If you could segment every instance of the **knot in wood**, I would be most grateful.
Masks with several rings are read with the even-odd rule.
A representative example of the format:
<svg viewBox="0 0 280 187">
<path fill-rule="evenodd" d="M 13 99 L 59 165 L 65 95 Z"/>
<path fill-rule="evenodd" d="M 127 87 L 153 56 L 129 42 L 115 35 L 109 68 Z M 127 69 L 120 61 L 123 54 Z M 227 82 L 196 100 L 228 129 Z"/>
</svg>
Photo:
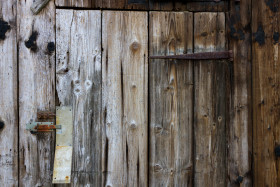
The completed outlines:
<svg viewBox="0 0 280 187">
<path fill-rule="evenodd" d="M 0 130 L 3 129 L 5 125 L 3 121 L 0 121 Z"/>
<path fill-rule="evenodd" d="M 130 47 L 132 51 L 136 51 L 140 48 L 140 44 L 139 43 L 135 41 L 135 42 L 132 43 Z"/>
<path fill-rule="evenodd" d="M 158 164 L 157 163 L 154 167 L 154 172 L 158 172 L 162 170 L 162 167 Z"/>
<path fill-rule="evenodd" d="M 276 157 L 280 157 L 280 146 L 276 146 L 274 152 L 275 150 L 275 155 Z"/>
</svg>

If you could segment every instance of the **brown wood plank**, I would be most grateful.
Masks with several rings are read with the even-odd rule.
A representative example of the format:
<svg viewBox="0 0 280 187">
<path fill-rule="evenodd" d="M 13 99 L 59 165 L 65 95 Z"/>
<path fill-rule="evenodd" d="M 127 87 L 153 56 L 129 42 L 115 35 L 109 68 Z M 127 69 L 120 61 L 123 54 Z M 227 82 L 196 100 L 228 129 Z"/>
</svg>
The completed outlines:
<svg viewBox="0 0 280 187">
<path fill-rule="evenodd" d="M 18 92 L 17 85 L 17 58 L 16 23 L 17 7 L 16 0 L 12 0 L 8 1 L 2 0 L 0 2 L 0 72 L 0 182 L 1 186 L 18 186 L 18 115 L 17 92 Z"/>
<path fill-rule="evenodd" d="M 229 75 L 227 62 L 221 61 L 212 61 L 207 60 L 196 62 L 194 66 L 195 102 L 194 106 L 195 106 L 194 128 L 195 150 L 194 156 L 195 160 L 194 177 L 194 186 L 202 186 L 213 187 L 226 186 L 226 125 L 228 112 L 227 107 L 227 97 L 228 93 L 227 88 L 228 87 L 227 76 Z M 194 51 L 197 52 L 223 51 L 227 49 L 226 45 L 225 28 L 225 13 L 194 13 Z"/>
<path fill-rule="evenodd" d="M 150 129 L 149 150 L 149 182 L 150 186 L 192 186 L 193 168 L 193 62 L 184 60 L 150 60 L 149 79 L 150 122 L 149 131 Z M 150 55 L 167 55 L 189 53 L 193 52 L 193 14 L 188 12 L 181 13 L 161 12 L 150 12 L 150 27 L 149 31 L 150 35 Z"/>
<path fill-rule="evenodd" d="M 20 164 L 19 173 L 20 171 L 19 184 L 21 186 L 50 186 L 52 182 L 52 170 L 54 151 L 54 134 L 50 133 L 39 135 L 32 135 L 29 131 L 25 130 L 26 123 L 33 121 L 37 121 L 37 111 L 42 110 L 55 111 L 55 40 L 55 32 L 54 28 L 55 22 L 55 10 L 54 1 L 49 2 L 47 6 L 36 16 L 34 16 L 30 9 L 30 8 L 34 0 L 28 0 L 24 1 L 17 1 L 17 11 L 18 16 L 17 23 L 18 46 L 19 80 L 19 145 L 20 152 L 19 154 Z"/>
<path fill-rule="evenodd" d="M 104 143 L 104 166 L 103 170 L 105 174 L 104 183 L 105 186 L 147 186 L 148 174 L 148 130 L 147 113 L 148 59 L 148 31 L 147 12 L 104 11 L 102 22 L 102 46 L 103 50 L 102 57 L 102 97 L 104 130 L 106 134 L 106 139 Z"/>
<path fill-rule="evenodd" d="M 102 137 L 101 114 L 101 25 L 101 11 L 92 11 L 84 10 L 80 11 L 72 10 L 57 10 L 56 15 L 56 41 L 57 45 L 56 74 L 57 79 L 56 86 L 58 101 L 60 106 L 72 106 L 74 123 L 73 134 L 73 145 L 72 184 L 75 186 L 102 186 L 102 171 L 101 167 L 102 151 Z"/>
<path fill-rule="evenodd" d="M 275 148 L 280 145 L 280 126 L 279 115 L 280 111 L 279 104 L 280 98 L 279 89 L 280 80 L 279 41 L 279 1 L 271 1 L 261 0 L 259 1 L 252 1 L 252 29 L 253 37 L 252 52 L 253 56 L 252 60 L 253 72 L 253 146 L 254 165 L 253 167 L 254 177 L 254 186 L 269 186 L 273 187 L 280 186 L 280 173 L 279 166 L 280 162 L 279 157 L 276 157 Z"/>
<path fill-rule="evenodd" d="M 252 163 L 252 123 L 251 108 L 252 104 L 251 91 L 251 80 L 252 76 L 251 71 L 251 26 L 250 28 L 251 20 L 251 0 L 244 0 L 239 3 L 232 1 L 230 5 L 229 33 L 229 48 L 233 50 L 234 54 L 232 87 L 231 110 L 232 111 L 230 119 L 228 142 L 228 186 L 252 186 L 252 173 L 251 169 Z"/>
</svg>

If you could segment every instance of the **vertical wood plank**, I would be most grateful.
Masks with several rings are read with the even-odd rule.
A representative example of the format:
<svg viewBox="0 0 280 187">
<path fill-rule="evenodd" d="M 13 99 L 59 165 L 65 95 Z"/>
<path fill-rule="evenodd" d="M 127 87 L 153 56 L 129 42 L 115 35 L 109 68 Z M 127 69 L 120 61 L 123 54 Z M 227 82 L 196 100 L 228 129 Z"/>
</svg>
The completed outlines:
<svg viewBox="0 0 280 187">
<path fill-rule="evenodd" d="M 252 186 L 252 173 L 251 169 L 252 163 L 252 113 L 251 108 L 252 104 L 251 91 L 251 77 L 252 79 L 251 69 L 251 0 L 244 0 L 237 3 L 233 1 L 230 4 L 229 34 L 229 48 L 233 50 L 234 54 L 232 87 L 231 110 L 232 111 L 230 121 L 228 143 L 228 186 Z"/>
<path fill-rule="evenodd" d="M 17 41 L 16 26 L 17 4 L 15 0 L 8 1 L 2 0 L 0 2 L 0 72 L 0 184 L 7 186 L 18 186 L 18 116 L 17 91 L 18 93 L 17 84 Z"/>
<path fill-rule="evenodd" d="M 199 61 L 195 63 L 194 77 L 195 89 L 195 115 L 194 119 L 195 153 L 195 163 L 194 186 L 207 186 L 211 187 L 226 186 L 226 121 L 227 109 L 227 85 L 226 76 L 228 75 L 226 62 L 218 61 Z M 225 17 L 224 13 L 194 13 L 194 51 L 199 52 L 222 51 L 226 50 L 225 25 Z"/>
<path fill-rule="evenodd" d="M 279 168 L 280 164 L 280 158 L 276 157 L 277 151 L 276 147 L 280 146 L 280 126 L 279 115 L 280 111 L 279 104 L 280 98 L 279 89 L 280 80 L 279 41 L 279 1 L 269 1 L 263 0 L 257 1 L 253 0 L 252 3 L 252 27 L 253 39 L 252 48 L 253 56 L 252 60 L 253 72 L 253 134 L 254 176 L 254 186 L 271 186 L 273 187 L 280 186 L 280 172 Z"/>
<path fill-rule="evenodd" d="M 149 81 L 150 120 L 149 161 L 149 182 L 150 186 L 192 186 L 193 168 L 193 64 L 191 61 L 179 60 L 150 60 Z M 150 15 L 150 55 L 171 55 L 176 54 L 191 53 L 193 49 L 193 14 L 188 12 L 181 13 L 161 12 L 151 12 Z"/>
<path fill-rule="evenodd" d="M 54 28 L 55 24 L 55 10 L 54 1 L 50 1 L 46 7 L 36 16 L 33 15 L 30 8 L 34 0 L 20 0 L 17 5 L 18 18 L 17 21 L 18 30 L 19 76 L 19 143 L 20 153 L 19 157 L 20 161 L 20 166 L 19 170 L 20 174 L 19 181 L 19 186 L 51 186 L 52 180 L 52 170 L 54 151 L 54 134 L 50 133 L 39 135 L 32 135 L 29 131 L 25 130 L 25 124 L 31 121 L 37 121 L 36 116 L 38 110 L 48 110 L 54 112 L 55 110 L 55 46 L 55 32 Z"/>
<path fill-rule="evenodd" d="M 104 126 L 106 134 L 104 162 L 104 166 L 103 170 L 106 174 L 104 181 L 104 185 L 109 186 L 147 186 L 148 147 L 147 142 L 148 138 L 147 125 L 147 66 L 147 50 L 148 46 L 147 16 L 147 12 L 116 12 L 104 11 L 102 21 L 102 46 L 103 50 L 102 61 L 102 89 L 104 120 Z"/>
<path fill-rule="evenodd" d="M 102 171 L 101 167 L 102 149 L 102 137 L 101 114 L 101 61 L 101 11 L 92 11 L 60 10 L 58 9 L 56 15 L 57 26 L 56 29 L 57 56 L 56 61 L 56 73 L 57 79 L 56 86 L 59 104 L 61 106 L 72 106 L 74 123 L 73 136 L 72 184 L 75 186 L 102 186 Z"/>
</svg>

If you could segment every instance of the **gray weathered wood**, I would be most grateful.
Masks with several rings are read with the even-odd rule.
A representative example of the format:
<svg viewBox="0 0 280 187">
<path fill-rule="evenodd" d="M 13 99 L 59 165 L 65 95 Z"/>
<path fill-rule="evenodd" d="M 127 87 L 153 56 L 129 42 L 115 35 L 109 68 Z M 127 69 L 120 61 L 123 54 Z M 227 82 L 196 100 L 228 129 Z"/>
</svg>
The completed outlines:
<svg viewBox="0 0 280 187">
<path fill-rule="evenodd" d="M 25 130 L 25 124 L 31 121 L 37 121 L 36 114 L 38 110 L 46 110 L 54 112 L 55 108 L 55 49 L 54 45 L 55 39 L 55 32 L 54 28 L 55 22 L 55 10 L 54 1 L 50 2 L 41 13 L 40 15 L 34 16 L 30 10 L 33 0 L 28 0 L 24 1 L 17 1 L 17 25 L 18 47 L 19 57 L 18 55 L 19 71 L 19 148 L 20 152 L 19 159 L 20 163 L 19 173 L 20 171 L 19 182 L 19 186 L 51 186 L 52 178 L 52 174 L 54 139 L 54 134 L 52 133 L 44 134 L 36 136 Z"/>
<path fill-rule="evenodd" d="M 194 156 L 195 160 L 194 177 L 194 186 L 198 187 L 203 186 L 211 187 L 226 186 L 226 125 L 228 112 L 227 109 L 227 77 L 228 75 L 226 62 L 219 62 L 209 61 L 199 61 L 195 63 L 194 77 L 195 89 L 195 108 L 194 127 L 195 151 Z M 224 13 L 194 13 L 194 52 L 201 52 L 222 51 L 226 50 L 225 23 L 225 17 Z"/>
<path fill-rule="evenodd" d="M 192 61 L 180 60 L 150 60 L 149 80 L 150 122 L 149 159 L 149 182 L 150 186 L 192 186 L 193 168 L 193 65 Z M 181 13 L 159 12 L 151 12 L 150 15 L 150 55 L 170 55 L 188 53 L 192 53 L 193 49 L 193 14 L 188 12 Z"/>
<path fill-rule="evenodd" d="M 106 175 L 104 181 L 103 185 L 110 186 L 147 186 L 148 174 L 148 145 L 147 100 L 147 66 L 147 47 L 148 40 L 147 19 L 147 12 L 116 12 L 104 11 L 102 22 L 102 45 L 103 49 L 102 58 L 102 90 L 104 126 L 106 134 L 106 139 L 104 143 L 104 166 L 103 170 Z"/>
<path fill-rule="evenodd" d="M 16 0 L 1 0 L 0 3 L 0 72 L 0 122 L 4 124 L 4 128 L 0 130 L 0 182 L 1 186 L 18 186 L 18 125 L 17 82 L 17 52 L 16 29 L 16 6 L 17 8 Z"/>
<path fill-rule="evenodd" d="M 31 7 L 32 8 L 30 8 L 33 13 L 34 14 L 36 15 L 37 14 L 45 7 L 50 0 L 35 0 Z"/>
<path fill-rule="evenodd" d="M 73 138 L 73 144 L 72 185 L 77 186 L 102 186 L 102 172 L 101 168 L 102 150 L 101 101 L 101 15 L 101 11 L 91 11 L 85 10 L 81 11 L 71 10 L 58 10 L 56 16 L 56 41 L 57 45 L 56 72 L 57 80 L 56 84 L 59 106 L 73 106 L 73 117 L 74 121 Z"/>
</svg>

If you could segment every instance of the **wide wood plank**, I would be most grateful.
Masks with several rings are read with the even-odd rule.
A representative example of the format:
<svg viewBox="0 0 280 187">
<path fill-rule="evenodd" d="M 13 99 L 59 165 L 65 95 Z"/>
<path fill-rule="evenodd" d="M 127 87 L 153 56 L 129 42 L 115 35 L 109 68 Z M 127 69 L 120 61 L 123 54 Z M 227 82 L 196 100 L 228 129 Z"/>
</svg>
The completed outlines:
<svg viewBox="0 0 280 187">
<path fill-rule="evenodd" d="M 149 182 L 150 186 L 192 186 L 193 168 L 193 64 L 191 61 L 179 60 L 150 60 L 149 75 L 149 108 L 150 124 L 149 129 L 150 133 L 149 144 Z M 193 49 L 193 14 L 188 12 L 175 13 L 167 12 L 150 12 L 150 27 L 149 31 L 150 37 L 150 55 L 168 55 L 188 53 L 192 53 Z"/>
<path fill-rule="evenodd" d="M 147 140 L 148 142 L 147 103 L 147 74 L 148 76 L 147 67 L 148 31 L 147 12 L 130 12 L 104 11 L 102 22 L 102 46 L 103 50 L 102 57 L 102 81 L 103 119 L 106 136 L 104 144 L 104 163 L 103 170 L 106 175 L 104 181 L 104 186 L 147 186 L 148 174 L 148 147 Z"/>
<path fill-rule="evenodd" d="M 252 3 L 252 29 L 253 35 L 252 52 L 253 56 L 252 60 L 253 72 L 253 148 L 254 164 L 253 168 L 254 178 L 254 186 L 269 186 L 273 187 L 280 186 L 280 172 L 279 168 L 280 164 L 280 158 L 275 155 L 279 155 L 280 137 L 280 122 L 279 118 L 280 108 L 280 77 L 279 40 L 279 15 L 279 1 L 254 0 Z M 274 148 L 278 147 L 278 151 Z"/>
<path fill-rule="evenodd" d="M 17 86 L 17 52 L 16 29 L 17 1 L 15 0 L 5 1 L 7 0 L 1 0 L 0 3 L 0 72 L 0 182 L 1 186 L 18 186 L 18 121 Z"/>
<path fill-rule="evenodd" d="M 252 186 L 252 175 L 251 171 L 252 161 L 252 113 L 251 80 L 252 76 L 251 71 L 251 26 L 250 28 L 251 20 L 251 0 L 243 0 L 238 3 L 232 1 L 230 5 L 230 17 L 228 25 L 229 25 L 229 48 L 233 50 L 234 56 L 232 82 L 231 112 L 230 123 L 228 131 L 229 132 L 228 141 L 228 186 Z"/>
<path fill-rule="evenodd" d="M 207 60 L 196 62 L 194 71 L 195 95 L 195 108 L 194 127 L 195 151 L 194 155 L 195 159 L 194 178 L 194 186 L 198 186 L 217 187 L 226 185 L 226 128 L 227 116 L 229 113 L 227 110 L 227 76 L 229 75 L 227 62 L 219 61 L 212 61 Z M 222 51 L 226 50 L 225 23 L 225 13 L 194 13 L 194 51 L 199 52 Z"/>
<path fill-rule="evenodd" d="M 101 106 L 101 18 L 101 11 L 91 11 L 85 10 L 81 11 L 71 10 L 58 10 L 56 14 L 56 44 L 57 55 L 56 62 L 56 74 L 57 78 L 56 87 L 58 98 L 58 102 L 60 106 L 73 106 L 73 112 L 74 125 L 73 134 L 73 142 L 72 179 L 72 185 L 77 186 L 102 186 L 102 172 L 101 168 L 102 146 Z"/>
<path fill-rule="evenodd" d="M 55 10 L 54 1 L 52 0 L 38 15 L 34 16 L 30 9 L 30 8 L 34 0 L 28 0 L 24 1 L 18 1 L 17 8 L 18 47 L 19 79 L 19 147 L 20 153 L 19 157 L 20 161 L 20 165 L 19 172 L 20 172 L 19 181 L 19 186 L 50 186 L 52 182 L 52 170 L 54 151 L 54 134 L 50 133 L 39 135 L 32 135 L 29 131 L 25 130 L 26 123 L 33 121 L 37 121 L 37 111 L 46 110 L 54 112 L 55 110 L 55 32 L 54 28 L 55 24 Z"/>
</svg>

